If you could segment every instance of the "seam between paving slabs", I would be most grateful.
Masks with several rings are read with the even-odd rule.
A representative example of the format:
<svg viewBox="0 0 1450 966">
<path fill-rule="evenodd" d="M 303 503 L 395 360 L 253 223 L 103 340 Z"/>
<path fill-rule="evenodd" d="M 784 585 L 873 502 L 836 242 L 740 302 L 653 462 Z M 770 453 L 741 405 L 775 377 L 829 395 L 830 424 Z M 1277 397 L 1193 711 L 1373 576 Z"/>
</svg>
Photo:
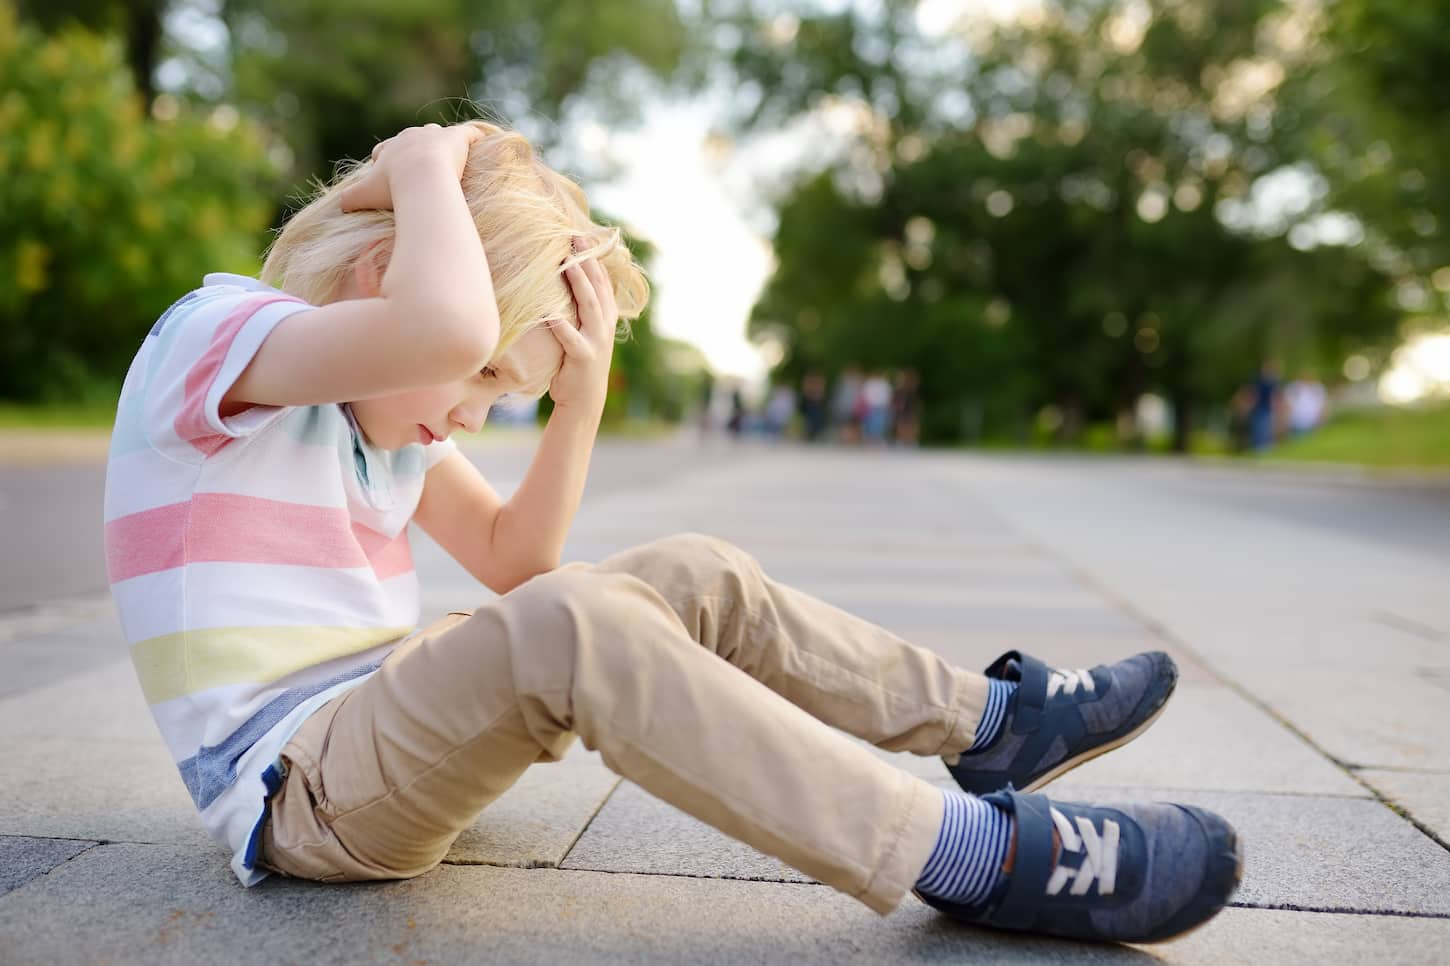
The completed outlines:
<svg viewBox="0 0 1450 966">
<path fill-rule="evenodd" d="M 1354 766 L 1339 759 L 1269 705 L 1238 682 L 1221 671 L 1201 653 L 1156 619 L 1150 616 L 1065 554 L 1024 532 L 999 511 L 995 511 L 1004 523 L 1020 534 L 1023 541 L 1049 557 L 1060 561 L 1075 578 L 1123 613 L 1141 624 L 1160 639 L 1177 647 L 1193 657 L 1213 678 L 1268 715 L 1367 791 L 1372 798 L 1406 821 L 1446 852 L 1450 852 L 1450 844 L 1426 824 L 1418 820 L 1403 807 L 1392 801 L 1355 772 Z"/>
<path fill-rule="evenodd" d="M 560 868 L 567 860 L 573 849 L 589 828 L 596 817 L 622 784 L 623 779 L 617 777 L 614 784 L 590 814 L 578 832 L 566 847 L 558 862 L 551 862 L 547 860 L 527 860 L 523 863 L 511 863 L 485 860 L 453 859 L 445 858 L 441 864 L 460 866 L 487 866 L 505 868 L 545 869 Z"/>
<path fill-rule="evenodd" d="M 99 841 L 68 839 L 56 837 L 40 836 L 21 836 L 19 837 L 45 839 L 59 841 L 88 841 L 86 847 L 51 867 L 27 879 L 13 888 L 0 892 L 0 903 L 4 902 L 7 897 L 14 895 L 26 889 L 33 883 L 51 874 L 65 865 L 107 843 Z"/>
<path fill-rule="evenodd" d="M 1229 906 L 1233 908 L 1253 909 L 1269 911 L 1288 911 L 1308 913 L 1372 916 L 1392 918 L 1450 920 L 1450 913 L 1432 912 L 1412 912 L 1388 910 L 1363 909 L 1351 907 L 1323 906 L 1312 906 L 1289 903 L 1268 904 L 1264 903 L 1230 902 Z"/>
<path fill-rule="evenodd" d="M 1228 903 L 1231 908 L 1265 911 L 1285 911 L 1316 914 L 1370 916 L 1389 918 L 1450 920 L 1450 913 L 1365 909 L 1348 906 L 1316 906 L 1288 903 L 1257 903 L 1237 901 Z M 826 888 L 821 882 L 736 875 L 705 875 L 696 873 L 590 868 L 570 868 L 538 866 L 537 869 L 567 873 L 582 873 L 608 875 L 645 876 L 663 878 L 767 883 L 775 885 Z M 513 868 L 518 867 L 479 862 L 468 865 Z"/>
<path fill-rule="evenodd" d="M 1446 852 L 1450 852 L 1450 844 L 1425 823 L 1420 821 L 1405 808 L 1382 793 L 1359 774 L 1358 769 L 1372 766 L 1355 765 L 1338 758 L 1282 714 L 1238 682 L 1223 673 L 1193 648 L 1158 621 L 1139 611 L 1131 604 L 1073 564 L 1069 563 L 1080 576 L 1113 604 L 1144 624 L 1155 635 L 1194 656 L 1205 669 L 1225 686 L 1265 713 L 1367 791 L 1373 799 L 1406 821 Z"/>
<path fill-rule="evenodd" d="M 1158 621 L 1144 613 L 1071 561 L 1064 560 L 1078 577 L 1122 611 L 1140 622 L 1158 637 L 1190 654 L 1219 682 L 1265 713 L 1367 791 L 1372 798 L 1406 821 L 1446 852 L 1450 852 L 1450 845 L 1426 824 L 1417 819 L 1402 806 L 1388 798 L 1359 774 L 1356 766 L 1339 759 L 1269 704 L 1217 668 L 1198 651 Z"/>
</svg>

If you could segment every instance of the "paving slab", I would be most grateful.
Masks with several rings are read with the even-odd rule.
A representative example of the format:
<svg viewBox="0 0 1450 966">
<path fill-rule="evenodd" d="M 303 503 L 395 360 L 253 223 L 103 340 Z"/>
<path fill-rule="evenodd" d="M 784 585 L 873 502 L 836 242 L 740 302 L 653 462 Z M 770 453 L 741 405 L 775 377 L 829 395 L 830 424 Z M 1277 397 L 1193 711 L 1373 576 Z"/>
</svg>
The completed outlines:
<svg viewBox="0 0 1450 966">
<path fill-rule="evenodd" d="M 1138 632 L 1142 627 L 1136 620 L 1118 611 L 1102 605 L 1050 607 L 1027 603 L 954 601 L 900 603 L 863 595 L 860 599 L 838 600 L 837 605 L 865 619 L 890 628 L 952 628 L 967 632 L 1017 632 L 1043 634 L 1056 633 L 1087 635 L 1119 636 Z"/>
<path fill-rule="evenodd" d="M 644 873 L 784 882 L 814 882 L 811 877 L 720 832 L 644 791 L 633 783 L 623 782 L 596 816 L 562 864 L 564 869 Z"/>
<path fill-rule="evenodd" d="M 0 895 L 16 889 L 32 879 L 45 874 L 76 855 L 97 844 L 91 841 L 0 835 Z"/>
<path fill-rule="evenodd" d="M 1310 601 L 1287 607 L 1283 600 L 1264 603 L 1241 601 L 1230 610 L 1201 599 L 1173 604 L 1172 621 L 1174 632 L 1219 660 L 1262 667 L 1297 668 L 1306 666 L 1366 673 L 1366 655 L 1373 655 L 1373 669 L 1412 670 L 1429 666 L 1450 666 L 1450 645 L 1418 634 L 1386 612 L 1338 606 L 1331 600 Z"/>
<path fill-rule="evenodd" d="M 119 624 L 110 594 L 106 592 L 79 596 L 47 602 L 31 602 L 27 607 L 0 612 L 0 644 L 21 640 L 68 629 L 78 625 L 112 622 L 119 632 Z"/>
<path fill-rule="evenodd" d="M 0 699 L 62 680 L 83 672 L 100 663 L 126 654 L 119 625 L 113 615 L 97 619 L 67 619 L 59 613 L 11 619 L 0 625 L 0 655 L 7 672 L 0 680 Z"/>
<path fill-rule="evenodd" d="M 20 965 L 88 961 L 156 964 L 308 962 L 321 964 L 451 962 L 651 964 L 799 963 L 820 965 L 940 962 L 1138 964 L 1385 962 L 1438 965 L 1450 936 L 1450 920 L 1231 909 L 1180 941 L 1151 947 L 1077 943 L 1001 933 L 957 924 L 909 898 L 890 917 L 879 917 L 855 901 L 823 886 L 574 871 L 445 866 L 410 881 L 362 885 L 320 885 L 274 878 L 249 891 L 238 887 L 222 860 L 165 847 L 102 845 L 0 899 L 0 933 L 6 936 L 6 962 Z"/>
<path fill-rule="evenodd" d="M 0 834 L 133 842 L 183 844 L 212 851 L 217 850 L 205 833 L 187 791 L 159 736 L 148 742 L 85 740 L 74 738 L 33 738 L 0 744 L 0 774 L 25 777 L 23 793 L 0 796 Z"/>
<path fill-rule="evenodd" d="M 1430 677 L 1419 672 L 1381 668 L 1354 670 L 1323 669 L 1312 666 L 1283 669 L 1227 661 L 1219 663 L 1227 673 L 1288 721 L 1306 733 L 1328 753 L 1348 765 L 1368 767 L 1381 766 L 1419 770 L 1450 771 L 1450 745 L 1444 738 L 1450 731 L 1450 709 L 1444 690 Z"/>
<path fill-rule="evenodd" d="M 1281 724 L 1229 688 L 1215 685 L 1180 684 L 1164 713 L 1149 730 L 1129 744 L 1078 767 L 1048 789 L 1049 794 L 1068 785 L 1259 792 L 1371 798 L 1371 792 Z M 871 750 L 910 774 L 932 781 L 949 777 L 939 757 Z"/>
<path fill-rule="evenodd" d="M 1051 786 L 1051 794 L 1066 801 L 1177 801 L 1204 807 L 1230 820 L 1242 838 L 1245 876 L 1233 903 L 1252 906 L 1357 913 L 1391 913 L 1450 917 L 1450 853 L 1380 802 L 1370 799 L 1147 788 L 1109 788 L 1078 784 L 1071 776 Z"/>
<path fill-rule="evenodd" d="M 784 581 L 797 589 L 848 610 L 853 604 L 870 603 L 906 606 L 920 605 L 949 607 L 963 605 L 976 607 L 1002 605 L 1029 609 L 1087 611 L 1114 610 L 1098 595 L 1082 586 L 1065 583 L 1055 584 L 1050 588 L 1003 584 L 992 587 L 980 587 L 953 580 L 932 580 L 901 578 L 895 574 L 865 574 L 855 579 L 802 577 Z"/>
<path fill-rule="evenodd" d="M 1422 773 L 1366 769 L 1358 772 L 1358 776 L 1398 806 L 1404 809 L 1413 819 L 1426 827 L 1444 843 L 1450 843 L 1450 773 Z"/>
<path fill-rule="evenodd" d="M 1354 911 L 1450 914 L 1450 898 L 1418 895 L 1416 888 L 1450 890 L 1450 854 L 1373 799 L 1359 799 L 1214 792 L 1198 787 L 1170 789 L 1163 786 L 1115 787 L 1087 784 L 1076 776 L 1089 774 L 1090 764 L 1052 786 L 1052 793 L 1062 798 L 1109 801 L 1174 800 L 1199 804 L 1221 813 L 1235 823 L 1245 837 L 1250 870 L 1241 897 L 1249 904 Z M 564 868 L 783 881 L 811 881 L 799 872 L 723 834 L 628 783 L 622 783 L 563 862 Z M 948 788 L 955 788 L 938 760 L 902 755 L 891 755 L 914 774 Z M 1395 878 L 1402 862 L 1415 863 L 1423 878 L 1380 888 L 1381 877 Z M 1331 867 L 1329 857 L 1365 854 L 1366 866 L 1350 869 Z"/>
<path fill-rule="evenodd" d="M 1346 773 L 1280 723 L 1228 687 L 1180 683 L 1163 714 L 1149 730 L 1129 744 L 1082 765 L 1060 781 L 1088 785 L 1265 792 L 1358 797 L 1369 797 L 1369 793 Z"/>
<path fill-rule="evenodd" d="M 550 763 L 529 768 L 514 786 L 484 810 L 475 822 L 458 837 L 444 861 L 457 864 L 479 864 L 533 868 L 558 866 L 621 780 L 598 761 L 564 767 L 564 763 Z"/>
<path fill-rule="evenodd" d="M 68 678 L 0 698 L 0 733 L 17 739 L 52 738 L 141 742 L 162 748 L 162 739 L 151 715 L 130 660 L 112 652 L 104 660 L 90 659 L 88 669 L 75 671 Z M 7 762 L 7 755 L 20 749 L 0 745 L 0 768 Z"/>
<path fill-rule="evenodd" d="M 1164 640 L 1142 625 L 1117 633 L 1079 633 L 1072 630 L 1048 631 L 1015 628 L 1009 629 L 955 628 L 905 626 L 894 630 L 914 643 L 928 648 L 964 667 L 981 671 L 1006 650 L 1018 650 L 1036 657 L 1050 666 L 1064 668 L 1084 668 L 1115 661 L 1144 651 L 1159 650 L 1169 654 L 1178 666 L 1180 687 L 1191 684 L 1219 684 L 1222 680 L 1196 656 L 1173 642 Z"/>
</svg>

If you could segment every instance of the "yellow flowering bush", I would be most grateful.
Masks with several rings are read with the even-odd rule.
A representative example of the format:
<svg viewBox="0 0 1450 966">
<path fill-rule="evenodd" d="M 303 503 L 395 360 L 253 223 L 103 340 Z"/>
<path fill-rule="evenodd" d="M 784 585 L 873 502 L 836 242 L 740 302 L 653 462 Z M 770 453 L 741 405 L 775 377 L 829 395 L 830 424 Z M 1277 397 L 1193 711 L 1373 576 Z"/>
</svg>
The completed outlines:
<svg viewBox="0 0 1450 966">
<path fill-rule="evenodd" d="M 50 36 L 17 22 L 11 0 L 0 0 L 0 399 L 66 398 L 96 386 L 118 386 L 127 364 L 157 316 L 210 271 L 255 272 L 272 213 L 270 203 L 280 174 L 268 159 L 269 134 L 231 108 L 193 109 L 164 93 L 147 106 L 134 89 L 119 39 L 71 28 Z"/>
</svg>

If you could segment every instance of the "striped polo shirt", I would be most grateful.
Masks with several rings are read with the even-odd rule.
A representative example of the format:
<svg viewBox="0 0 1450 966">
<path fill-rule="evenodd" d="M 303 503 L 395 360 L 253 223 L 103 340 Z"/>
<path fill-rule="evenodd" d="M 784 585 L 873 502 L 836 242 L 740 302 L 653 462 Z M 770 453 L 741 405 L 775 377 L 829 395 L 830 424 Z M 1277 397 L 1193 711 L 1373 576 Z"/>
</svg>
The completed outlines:
<svg viewBox="0 0 1450 966">
<path fill-rule="evenodd" d="M 451 440 L 386 452 L 364 438 L 347 404 L 288 407 L 256 406 L 225 419 L 218 414 L 221 399 L 280 320 L 312 306 L 252 278 L 217 273 L 170 308 L 149 332 L 126 375 L 110 447 L 104 500 L 105 546 L 110 587 L 143 692 L 206 828 L 233 853 L 233 870 L 247 886 L 266 877 L 254 864 L 268 797 L 281 785 L 280 749 L 308 715 L 334 696 L 364 681 L 392 648 L 417 630 L 420 597 L 406 529 L 421 496 L 425 471 L 457 448 Z"/>
</svg>

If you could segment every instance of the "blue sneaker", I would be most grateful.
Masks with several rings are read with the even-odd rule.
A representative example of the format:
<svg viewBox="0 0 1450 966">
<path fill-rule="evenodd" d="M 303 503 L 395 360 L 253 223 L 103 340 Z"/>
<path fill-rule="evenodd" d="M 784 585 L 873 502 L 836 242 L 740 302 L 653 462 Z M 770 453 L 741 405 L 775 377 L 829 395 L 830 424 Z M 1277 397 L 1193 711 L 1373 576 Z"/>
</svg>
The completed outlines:
<svg viewBox="0 0 1450 966">
<path fill-rule="evenodd" d="M 976 925 L 1083 940 L 1149 943 L 1167 940 L 1200 926 L 1224 907 L 1241 880 L 1242 863 L 1236 831 L 1219 816 L 1198 808 L 1173 804 L 1143 804 L 1103 806 L 1053 802 L 1045 797 L 1008 790 L 985 796 L 985 800 L 1016 815 L 1016 843 L 1012 872 L 1001 874 L 990 896 L 977 906 L 936 899 L 916 890 L 917 898 L 955 918 Z"/>
<path fill-rule="evenodd" d="M 1172 659 L 1162 652 L 1149 652 L 1087 670 L 1065 671 L 1050 668 L 1038 660 L 1015 651 L 1004 654 L 987 669 L 986 676 L 1019 681 L 1009 703 L 999 736 L 983 750 L 942 757 L 961 789 L 980 796 L 1009 786 L 1031 792 L 1079 765 L 1134 739 L 1151 725 L 1162 712 L 1177 682 L 1177 669 Z"/>
</svg>

